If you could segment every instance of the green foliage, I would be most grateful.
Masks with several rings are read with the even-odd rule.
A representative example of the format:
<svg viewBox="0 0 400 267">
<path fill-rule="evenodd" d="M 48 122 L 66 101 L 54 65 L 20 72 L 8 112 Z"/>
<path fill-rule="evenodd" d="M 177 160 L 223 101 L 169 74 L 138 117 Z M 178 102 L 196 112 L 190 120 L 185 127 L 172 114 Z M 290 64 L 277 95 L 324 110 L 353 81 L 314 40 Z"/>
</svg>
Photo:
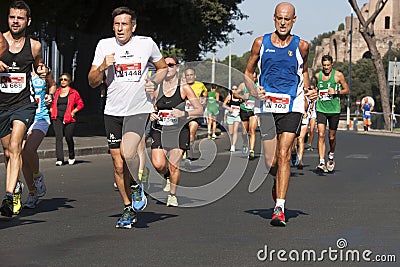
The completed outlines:
<svg viewBox="0 0 400 267">
<path fill-rule="evenodd" d="M 338 31 L 342 31 L 346 28 L 345 27 L 344 23 L 341 23 L 338 27 Z"/>
<path fill-rule="evenodd" d="M 235 31 L 242 34 L 233 22 L 247 18 L 237 6 L 244 0 L 171 0 L 167 1 L 153 0 L 139 1 L 117 0 L 105 1 L 87 0 L 83 1 L 77 0 L 61 1 L 43 0 L 39 1 L 27 0 L 32 10 L 32 20 L 31 31 L 38 33 L 42 31 L 43 26 L 49 40 L 55 39 L 60 46 L 69 45 L 68 41 L 80 35 L 91 35 L 95 43 L 101 38 L 113 36 L 111 14 L 113 9 L 119 6 L 127 6 L 135 10 L 138 16 L 136 34 L 151 36 L 165 50 L 175 48 L 180 50 L 186 60 L 196 60 L 208 52 L 219 43 L 229 43 L 229 33 Z M 1 7 L 9 5 L 2 2 Z"/>
</svg>

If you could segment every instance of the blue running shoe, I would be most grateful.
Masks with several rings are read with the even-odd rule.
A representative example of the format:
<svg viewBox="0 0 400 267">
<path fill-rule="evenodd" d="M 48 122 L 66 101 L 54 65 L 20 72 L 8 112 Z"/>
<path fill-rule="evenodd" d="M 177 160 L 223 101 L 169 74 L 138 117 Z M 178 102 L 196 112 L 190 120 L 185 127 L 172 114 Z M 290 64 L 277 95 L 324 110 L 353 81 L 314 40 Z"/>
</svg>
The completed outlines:
<svg viewBox="0 0 400 267">
<path fill-rule="evenodd" d="M 147 198 L 141 186 L 137 184 L 131 186 L 132 200 L 132 207 L 135 211 L 139 211 L 144 210 L 147 205 Z"/>
<path fill-rule="evenodd" d="M 117 222 L 116 226 L 114 227 L 119 228 L 131 229 L 133 224 L 136 223 L 137 219 L 136 214 L 129 206 L 129 208 L 125 208 L 122 215 Z"/>
</svg>

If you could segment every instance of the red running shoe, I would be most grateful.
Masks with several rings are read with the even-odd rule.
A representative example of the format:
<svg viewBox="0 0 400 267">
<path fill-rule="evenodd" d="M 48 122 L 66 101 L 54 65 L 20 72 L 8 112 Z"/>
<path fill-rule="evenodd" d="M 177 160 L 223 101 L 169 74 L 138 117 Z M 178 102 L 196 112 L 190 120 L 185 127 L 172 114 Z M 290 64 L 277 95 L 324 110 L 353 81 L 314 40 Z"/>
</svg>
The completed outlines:
<svg viewBox="0 0 400 267">
<path fill-rule="evenodd" d="M 275 203 L 276 203 L 277 196 L 276 189 L 276 179 L 274 179 L 274 183 L 272 189 L 272 197 Z"/>
<path fill-rule="evenodd" d="M 270 224 L 274 226 L 286 226 L 285 217 L 281 207 L 275 207 Z"/>
</svg>

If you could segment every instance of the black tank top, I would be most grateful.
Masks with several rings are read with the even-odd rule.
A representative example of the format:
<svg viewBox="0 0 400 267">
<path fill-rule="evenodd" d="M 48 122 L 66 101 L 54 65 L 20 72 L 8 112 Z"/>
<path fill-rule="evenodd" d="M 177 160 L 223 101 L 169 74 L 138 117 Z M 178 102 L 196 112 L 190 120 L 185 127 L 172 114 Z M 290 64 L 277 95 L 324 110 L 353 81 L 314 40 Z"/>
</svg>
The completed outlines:
<svg viewBox="0 0 400 267">
<path fill-rule="evenodd" d="M 62 119 L 63 120 L 67 107 L 68 103 L 68 95 L 64 97 L 59 96 L 58 100 L 57 101 L 57 117 Z"/>
<path fill-rule="evenodd" d="M 0 93 L 0 110 L 6 110 L 15 109 L 30 103 L 34 103 L 33 91 L 31 88 L 31 77 L 32 65 L 34 62 L 34 58 L 32 54 L 30 38 L 26 37 L 24 45 L 20 52 L 14 54 L 7 50 L 0 59 L 2 61 L 9 66 L 9 81 L 14 79 L 12 75 L 17 74 L 25 73 L 26 77 L 25 81 L 25 85 L 19 93 L 4 93 L 2 90 Z M 2 77 L 2 79 L 7 77 Z M 3 83 L 0 84 L 3 86 Z"/>
<path fill-rule="evenodd" d="M 231 107 L 232 106 L 241 106 L 239 105 L 243 102 L 242 99 L 238 99 L 234 98 L 236 99 L 235 101 L 232 93 L 230 90 L 229 95 L 230 93 L 230 100 L 227 102 L 227 106 Z"/>
<path fill-rule="evenodd" d="M 175 108 L 184 111 L 185 109 L 185 99 L 182 99 L 181 94 L 180 84 L 178 84 L 177 89 L 176 89 L 174 94 L 170 97 L 165 96 L 163 93 L 163 89 L 162 84 L 160 87 L 158 99 L 156 103 L 157 110 L 172 110 L 172 108 Z M 178 118 L 178 125 L 171 126 L 167 126 L 169 130 L 170 129 L 176 128 L 180 128 L 187 122 L 187 118 Z M 160 125 L 156 123 L 156 128 L 161 128 L 164 127 Z"/>
</svg>

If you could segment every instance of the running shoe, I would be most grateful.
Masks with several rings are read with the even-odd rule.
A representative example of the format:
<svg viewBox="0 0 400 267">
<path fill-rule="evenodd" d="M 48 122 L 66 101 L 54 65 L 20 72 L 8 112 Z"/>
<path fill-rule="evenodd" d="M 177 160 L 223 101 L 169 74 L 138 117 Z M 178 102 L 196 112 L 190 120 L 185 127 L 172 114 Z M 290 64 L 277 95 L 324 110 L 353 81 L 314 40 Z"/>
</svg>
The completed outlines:
<svg viewBox="0 0 400 267">
<path fill-rule="evenodd" d="M 209 139 L 211 139 L 211 134 L 209 133 L 207 137 Z"/>
<path fill-rule="evenodd" d="M 291 164 L 292 166 L 296 166 L 297 153 L 295 152 L 293 153 L 291 153 Z"/>
<path fill-rule="evenodd" d="M 191 159 L 187 158 L 186 158 L 184 162 L 185 167 L 190 167 L 192 162 Z"/>
<path fill-rule="evenodd" d="M 275 203 L 276 203 L 277 196 L 276 189 L 276 179 L 274 179 L 273 188 L 272 186 L 272 190 L 271 194 L 272 192 L 272 197 Z"/>
<path fill-rule="evenodd" d="M 299 154 L 296 154 L 296 158 L 294 166 L 298 166 L 300 163 L 300 159 L 298 155 Z"/>
<path fill-rule="evenodd" d="M 230 149 L 230 152 L 235 152 L 235 146 L 233 144 Z"/>
<path fill-rule="evenodd" d="M 62 166 L 63 164 L 63 162 L 61 161 L 56 161 L 56 166 Z"/>
<path fill-rule="evenodd" d="M 21 199 L 22 194 L 24 185 L 23 184 L 22 182 L 18 181 L 16 185 L 16 187 L 14 191 L 13 202 L 13 214 L 15 215 L 19 214 L 22 208 Z"/>
<path fill-rule="evenodd" d="M 168 207 L 169 206 L 178 207 L 178 204 L 177 197 L 174 195 L 169 194 L 167 200 L 166 206 Z"/>
<path fill-rule="evenodd" d="M 135 212 L 129 208 L 125 208 L 121 217 L 119 218 L 115 227 L 118 228 L 120 228 L 131 229 L 133 224 L 136 223 L 137 219 L 137 216 Z"/>
<path fill-rule="evenodd" d="M 3 199 L 2 204 L 0 208 L 1 215 L 4 216 L 8 217 L 12 217 L 13 213 L 13 197 L 9 196 L 6 195 Z"/>
<path fill-rule="evenodd" d="M 31 195 L 29 194 L 27 199 L 25 203 L 23 205 L 24 209 L 25 208 L 33 209 L 36 208 L 36 205 L 38 201 L 38 196 L 36 195 Z"/>
<path fill-rule="evenodd" d="M 320 164 L 316 167 L 317 171 L 320 171 L 326 173 L 328 172 L 328 170 L 325 164 L 323 163 L 318 163 Z"/>
<path fill-rule="evenodd" d="M 250 150 L 249 153 L 249 157 L 248 155 L 249 160 L 254 160 L 255 158 L 255 154 L 254 150 Z"/>
<path fill-rule="evenodd" d="M 115 181 L 113 184 L 113 187 L 116 192 L 117 191 L 119 190 L 117 185 Z"/>
<path fill-rule="evenodd" d="M 275 207 L 272 215 L 272 219 L 270 223 L 271 225 L 276 226 L 286 226 L 285 218 L 284 213 L 281 207 Z"/>
<path fill-rule="evenodd" d="M 308 144 L 307 150 L 309 151 L 313 151 L 313 148 L 311 144 Z"/>
<path fill-rule="evenodd" d="M 73 165 L 75 162 L 75 158 L 73 159 L 68 159 L 68 163 L 69 165 Z"/>
<path fill-rule="evenodd" d="M 247 155 L 247 154 L 249 151 L 247 146 L 245 145 L 243 145 L 242 149 L 242 153 L 243 155 Z"/>
<path fill-rule="evenodd" d="M 211 140 L 212 138 L 213 140 L 217 138 L 215 137 L 217 137 L 215 133 L 214 132 L 211 136 Z"/>
<path fill-rule="evenodd" d="M 34 179 L 34 182 L 35 192 L 38 198 L 39 197 L 43 197 L 46 193 L 46 186 L 44 182 L 44 177 L 42 173 L 40 173 L 40 177 L 36 179 Z"/>
<path fill-rule="evenodd" d="M 164 188 L 163 189 L 164 192 L 169 192 L 170 190 L 170 179 L 168 178 L 167 177 Z"/>
<path fill-rule="evenodd" d="M 131 186 L 132 200 L 132 207 L 135 211 L 139 211 L 144 210 L 147 205 L 147 199 L 141 186 L 137 184 L 138 185 L 133 185 Z"/>
<path fill-rule="evenodd" d="M 298 170 L 302 170 L 303 168 L 303 164 L 300 162 L 297 166 L 297 168 Z"/>
<path fill-rule="evenodd" d="M 327 169 L 330 173 L 331 172 L 333 171 L 335 167 L 335 163 L 334 158 L 329 158 L 327 164 Z"/>
</svg>

